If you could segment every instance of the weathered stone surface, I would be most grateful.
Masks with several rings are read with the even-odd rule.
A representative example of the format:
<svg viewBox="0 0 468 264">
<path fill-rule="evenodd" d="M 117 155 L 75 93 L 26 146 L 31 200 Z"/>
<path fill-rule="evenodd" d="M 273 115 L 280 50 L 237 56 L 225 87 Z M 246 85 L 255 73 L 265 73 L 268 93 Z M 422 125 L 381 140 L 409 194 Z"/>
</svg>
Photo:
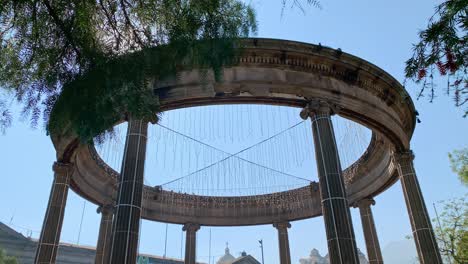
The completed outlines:
<svg viewBox="0 0 468 264">
<path fill-rule="evenodd" d="M 71 164 L 65 164 L 56 162 L 53 166 L 54 174 L 54 180 L 52 186 L 48 204 L 39 240 L 36 252 L 35 263 L 39 264 L 46 263 L 55 263 L 60 240 L 61 229 L 65 212 L 65 207 L 67 199 L 71 173 L 73 168 Z"/>
<path fill-rule="evenodd" d="M 148 122 L 141 120 L 130 120 L 128 123 L 127 136 L 125 145 L 123 162 L 121 175 L 118 188 L 118 192 L 115 215 L 113 220 L 111 253 L 110 263 L 114 264 L 123 263 L 127 264 L 136 263 L 139 237 L 139 232 L 144 179 L 144 169 L 146 152 L 147 134 Z"/>
<path fill-rule="evenodd" d="M 342 175 L 342 171 L 331 118 L 332 113 L 337 111 L 334 106 L 327 102 L 318 100 L 314 100 L 309 103 L 307 107 L 300 113 L 302 118 L 311 118 L 316 160 L 321 193 L 323 218 L 325 223 L 328 245 L 330 260 L 331 264 L 359 263 L 357 250 L 353 228 L 345 186 Z"/>
<path fill-rule="evenodd" d="M 238 57 L 239 64 L 223 69 L 223 82 L 217 82 L 210 72 L 205 78 L 200 78 L 198 70 L 181 72 L 180 78 L 154 83 L 155 100 L 160 100 L 162 110 L 191 106 L 230 103 L 251 103 L 281 105 L 296 107 L 303 107 L 312 98 L 328 99 L 340 109 L 340 115 L 365 125 L 373 130 L 376 144 L 369 147 L 368 151 L 352 169 L 355 173 L 346 172 L 348 197 L 351 203 L 369 196 L 374 196 L 383 191 L 396 180 L 395 167 L 391 160 L 392 149 L 402 150 L 408 148 L 415 122 L 414 107 L 405 90 L 395 79 L 377 67 L 357 57 L 328 48 L 310 44 L 282 40 L 262 39 L 245 39 L 243 53 Z M 234 200 L 234 207 L 238 209 L 238 218 L 222 213 L 222 208 L 205 207 L 201 210 L 187 210 L 180 206 L 173 207 L 153 198 L 155 193 L 152 187 L 146 186 L 143 191 L 149 195 L 143 201 L 142 217 L 146 219 L 181 224 L 188 222 L 197 222 L 203 225 L 231 225 L 270 224 L 283 220 L 292 221 L 321 215 L 320 197 L 313 193 L 313 198 L 305 209 L 297 208 L 282 214 L 274 213 L 266 208 L 261 215 L 251 215 L 252 207 L 241 211 L 242 203 Z M 89 146 L 77 144 L 76 139 L 70 135 L 65 137 L 61 135 L 51 135 L 57 151 L 57 156 L 66 160 L 73 157 L 79 170 L 74 173 L 71 180 L 78 193 L 98 204 L 110 203 L 117 197 L 117 176 L 97 163 Z M 212 220 L 215 216 L 219 217 L 216 221 Z M 187 195 L 186 200 L 193 198 Z M 169 212 L 180 212 L 173 215 Z"/>
<path fill-rule="evenodd" d="M 196 262 L 196 232 L 200 229 L 200 225 L 198 224 L 192 223 L 188 223 L 183 226 L 183 231 L 187 232 L 186 233 L 186 237 L 185 256 L 185 264 L 195 264 Z"/>
<path fill-rule="evenodd" d="M 95 264 L 107 264 L 110 256 L 112 237 L 112 223 L 114 211 L 114 205 L 105 205 L 99 207 L 97 212 L 101 214 L 101 219 L 98 238 L 97 246 L 96 251 Z"/>
<path fill-rule="evenodd" d="M 289 242 L 288 231 L 287 229 L 291 227 L 290 223 L 288 222 L 278 222 L 280 223 L 275 223 L 274 226 L 278 231 L 278 242 L 279 246 L 280 264 L 291 264 L 291 259 Z"/>
<path fill-rule="evenodd" d="M 430 219 L 413 165 L 414 156 L 412 152 L 397 153 L 395 157 L 397 164 L 398 170 L 401 183 L 413 232 L 414 241 L 415 241 L 420 263 L 425 264 L 439 264 L 443 263 L 441 257 Z"/>
<path fill-rule="evenodd" d="M 369 198 L 357 201 L 356 206 L 359 208 L 366 246 L 368 254 L 369 264 L 382 264 L 383 260 L 380 246 L 376 229 L 372 212 L 371 205 L 375 205 L 375 200 Z"/>
</svg>

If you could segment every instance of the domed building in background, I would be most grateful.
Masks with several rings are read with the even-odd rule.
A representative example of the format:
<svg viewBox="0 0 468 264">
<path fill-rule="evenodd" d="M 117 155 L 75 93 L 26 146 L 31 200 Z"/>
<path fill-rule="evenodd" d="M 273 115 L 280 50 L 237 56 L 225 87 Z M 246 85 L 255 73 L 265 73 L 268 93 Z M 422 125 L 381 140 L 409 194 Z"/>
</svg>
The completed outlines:
<svg viewBox="0 0 468 264">
<path fill-rule="evenodd" d="M 236 258 L 230 254 L 230 251 L 228 245 L 226 245 L 225 254 L 215 263 L 218 264 L 232 264 L 235 260 Z"/>
<path fill-rule="evenodd" d="M 302 258 L 299 260 L 300 264 L 330 264 L 328 254 L 323 257 L 320 254 L 318 250 L 314 248 L 311 252 L 308 258 Z M 359 260 L 360 264 L 369 264 L 368 260 L 367 260 L 365 255 L 363 254 L 359 248 L 358 249 Z"/>
<path fill-rule="evenodd" d="M 320 254 L 318 250 L 314 248 L 311 252 L 308 258 L 302 258 L 299 260 L 300 264 L 328 264 L 329 261 L 328 260 L 327 256 L 323 257 Z"/>
<path fill-rule="evenodd" d="M 215 263 L 218 264 L 262 264 L 252 256 L 243 251 L 239 257 L 237 258 L 230 254 L 230 251 L 228 245 L 226 245 L 225 254 Z"/>
</svg>

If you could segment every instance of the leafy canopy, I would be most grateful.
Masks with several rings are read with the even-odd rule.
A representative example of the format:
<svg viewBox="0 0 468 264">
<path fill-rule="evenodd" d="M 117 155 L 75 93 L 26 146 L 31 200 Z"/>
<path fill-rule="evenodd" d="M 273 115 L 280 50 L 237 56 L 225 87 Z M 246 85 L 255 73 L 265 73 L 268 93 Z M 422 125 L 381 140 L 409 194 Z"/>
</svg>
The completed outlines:
<svg viewBox="0 0 468 264">
<path fill-rule="evenodd" d="M 436 237 L 438 242 L 441 253 L 448 262 L 448 263 L 461 264 L 468 263 L 468 204 L 465 197 L 449 200 L 441 202 L 443 208 L 441 214 L 434 220 Z"/>
<path fill-rule="evenodd" d="M 196 65 L 217 70 L 232 59 L 236 39 L 247 36 L 256 30 L 255 14 L 252 8 L 238 0 L 83 0 L 78 1 L 58 0 L 27 0 L 21 1 L 5 0 L 0 2 L 0 86 L 22 102 L 24 115 L 31 118 L 31 124 L 36 125 L 41 117 L 48 122 L 52 107 L 57 103 L 53 121 L 49 125 L 49 129 L 57 129 L 69 123 L 82 140 L 89 140 L 118 119 L 122 113 L 143 118 L 158 113 L 157 101 L 150 100 L 148 83 L 176 76 L 180 65 L 190 67 Z M 0 102 L 0 128 L 8 126 L 12 120 L 5 102 Z"/>
<path fill-rule="evenodd" d="M 451 165 L 452 170 L 457 174 L 461 182 L 467 186 L 468 186 L 468 147 L 465 148 L 460 150 L 455 150 L 451 153 L 449 153 L 449 158 Z"/>
<path fill-rule="evenodd" d="M 4 250 L 0 248 L 0 264 L 18 264 L 18 262 L 16 258 L 11 256 L 7 256 Z"/>
<path fill-rule="evenodd" d="M 417 99 L 425 95 L 429 95 L 431 103 L 436 96 L 436 86 L 434 83 L 434 77 L 438 76 L 447 76 L 447 80 L 446 95 L 452 95 L 456 106 L 460 107 L 468 105 L 468 79 L 467 75 L 468 63 L 468 38 L 467 34 L 468 28 L 468 0 L 447 0 L 436 7 L 435 13 L 429 20 L 428 28 L 419 32 L 419 42 L 414 45 L 412 57 L 406 61 L 406 65 L 405 72 L 406 78 L 411 79 L 422 86 Z M 468 116 L 468 107 L 465 111 L 464 117 Z"/>
</svg>

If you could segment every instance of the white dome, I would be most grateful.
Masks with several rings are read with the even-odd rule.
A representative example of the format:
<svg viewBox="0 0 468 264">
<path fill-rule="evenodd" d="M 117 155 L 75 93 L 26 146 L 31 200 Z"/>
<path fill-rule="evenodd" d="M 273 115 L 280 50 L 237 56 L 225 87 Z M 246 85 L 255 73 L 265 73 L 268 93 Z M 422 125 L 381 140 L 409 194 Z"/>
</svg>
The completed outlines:
<svg viewBox="0 0 468 264">
<path fill-rule="evenodd" d="M 226 247 L 225 251 L 225 255 L 220 258 L 216 263 L 219 264 L 232 264 L 236 259 L 235 257 L 231 255 L 228 247 Z"/>
</svg>

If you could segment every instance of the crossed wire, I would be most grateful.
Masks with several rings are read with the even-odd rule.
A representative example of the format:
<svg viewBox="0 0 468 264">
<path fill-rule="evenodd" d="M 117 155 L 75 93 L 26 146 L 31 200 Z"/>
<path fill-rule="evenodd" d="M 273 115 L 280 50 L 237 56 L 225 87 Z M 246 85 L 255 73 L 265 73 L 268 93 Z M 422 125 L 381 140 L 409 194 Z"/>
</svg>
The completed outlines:
<svg viewBox="0 0 468 264">
<path fill-rule="evenodd" d="M 175 182 L 212 167 L 233 157 L 235 157 L 243 161 L 253 165 L 258 166 L 265 169 L 291 177 L 309 182 L 311 182 L 310 180 L 280 171 L 269 167 L 246 159 L 238 156 L 240 154 L 266 142 L 304 123 L 306 121 L 301 121 L 261 141 L 239 151 L 234 153 L 230 153 L 201 141 L 170 128 L 160 124 L 157 125 L 172 132 L 187 138 L 196 142 L 203 145 L 221 152 L 229 156 L 219 160 L 199 169 L 184 176 L 175 179 L 160 185 L 163 186 Z"/>
</svg>

